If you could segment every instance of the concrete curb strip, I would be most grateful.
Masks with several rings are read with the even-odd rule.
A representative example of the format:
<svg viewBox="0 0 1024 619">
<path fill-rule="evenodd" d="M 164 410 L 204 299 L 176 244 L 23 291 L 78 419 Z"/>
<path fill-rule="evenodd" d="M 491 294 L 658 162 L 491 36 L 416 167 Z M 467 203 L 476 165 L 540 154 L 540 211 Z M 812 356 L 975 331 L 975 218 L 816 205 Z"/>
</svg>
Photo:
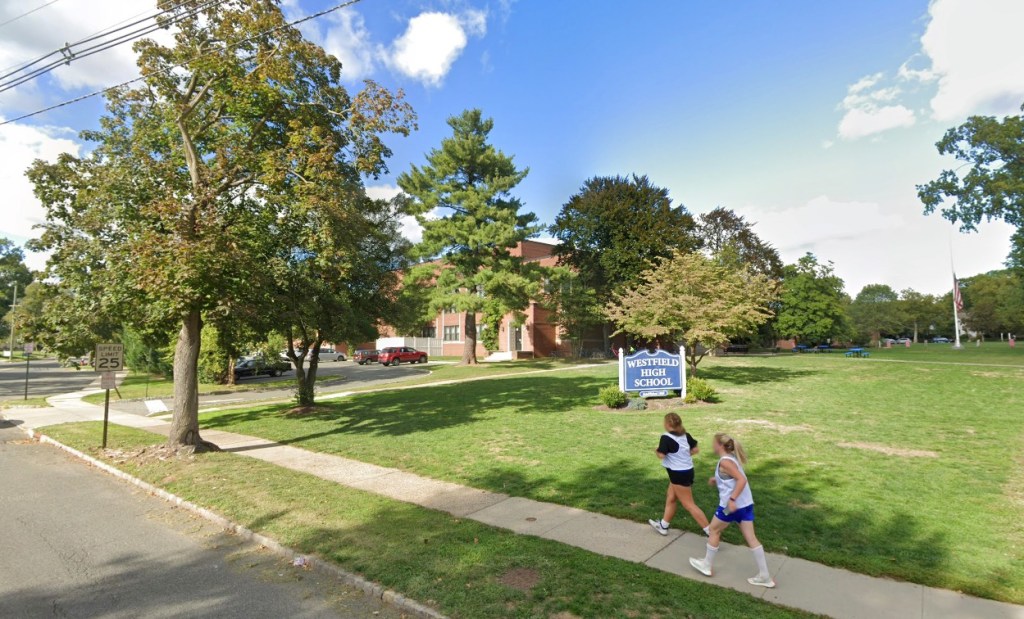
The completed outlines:
<svg viewBox="0 0 1024 619">
<path fill-rule="evenodd" d="M 302 556 L 311 568 L 331 573 L 347 584 L 401 611 L 426 619 L 448 619 L 444 614 L 353 573 L 347 571 L 330 562 L 314 556 L 303 554 L 281 544 L 275 540 L 255 532 L 220 515 L 155 486 L 34 430 L 25 429 L 27 435 L 40 442 L 54 446 L 111 475 L 175 505 L 204 518 L 247 541 L 253 542 L 288 560 Z"/>
</svg>

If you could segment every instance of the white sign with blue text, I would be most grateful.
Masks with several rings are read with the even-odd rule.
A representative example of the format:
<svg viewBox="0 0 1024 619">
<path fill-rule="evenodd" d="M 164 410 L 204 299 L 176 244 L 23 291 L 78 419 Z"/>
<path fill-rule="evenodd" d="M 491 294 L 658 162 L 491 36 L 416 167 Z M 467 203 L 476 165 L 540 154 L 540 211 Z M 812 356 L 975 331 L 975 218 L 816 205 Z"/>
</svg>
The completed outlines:
<svg viewBox="0 0 1024 619">
<path fill-rule="evenodd" d="M 685 396 L 685 361 L 682 353 L 676 354 L 661 350 L 653 352 L 643 350 L 627 356 L 620 349 L 619 356 L 619 389 L 627 393 L 638 393 L 640 397 L 665 397 L 671 395 L 673 391 L 679 391 L 681 396 Z"/>
</svg>

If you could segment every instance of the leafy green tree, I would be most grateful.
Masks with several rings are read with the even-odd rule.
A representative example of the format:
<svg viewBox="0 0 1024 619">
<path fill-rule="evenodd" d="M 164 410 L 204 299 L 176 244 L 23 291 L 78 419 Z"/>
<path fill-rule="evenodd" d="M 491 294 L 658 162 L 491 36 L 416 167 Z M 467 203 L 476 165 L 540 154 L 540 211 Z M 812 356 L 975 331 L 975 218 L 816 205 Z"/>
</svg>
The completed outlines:
<svg viewBox="0 0 1024 619">
<path fill-rule="evenodd" d="M 63 154 L 55 164 L 36 162 L 28 174 L 48 214 L 38 249 L 52 251 L 49 272 L 73 298 L 99 297 L 97 310 L 122 322 L 178 332 L 174 358 L 174 410 L 168 442 L 173 446 L 213 447 L 200 438 L 198 424 L 198 366 L 203 322 L 220 309 L 240 302 L 263 303 L 268 278 L 265 267 L 276 248 L 271 234 L 285 205 L 353 211 L 359 202 L 347 199 L 362 175 L 379 175 L 389 152 L 379 136 L 389 131 L 408 132 L 409 111 L 399 98 L 372 83 L 354 97 L 341 85 L 341 63 L 288 25 L 274 0 L 253 0 L 243 3 L 206 3 L 177 22 L 173 45 L 165 47 L 149 39 L 136 43 L 142 86 L 110 91 L 100 129 L 81 136 L 96 145 L 82 159 Z M 159 8 L 171 9 L 177 2 L 160 0 Z"/>
<path fill-rule="evenodd" d="M 618 331 L 650 339 L 668 337 L 683 344 L 691 368 L 694 374 L 701 359 L 709 352 L 727 344 L 732 337 L 748 333 L 771 317 L 770 304 L 777 294 L 777 283 L 764 275 L 752 273 L 745 268 L 737 269 L 716 262 L 698 253 L 677 252 L 670 258 L 662 261 L 642 274 L 640 282 L 614 295 L 612 300 L 605 308 L 606 317 L 620 327 Z"/>
<path fill-rule="evenodd" d="M 22 250 L 7 238 L 0 238 L 0 316 L 7 316 L 12 306 L 15 285 L 19 295 L 24 295 L 26 288 L 33 280 L 33 275 L 24 262 L 24 254 Z M 9 336 L 10 321 L 6 320 L 0 327 L 0 336 L 5 337 Z"/>
<path fill-rule="evenodd" d="M 340 208 L 337 215 L 345 215 L 346 226 L 342 227 L 324 219 L 322 210 L 292 212 L 282 227 L 280 253 L 270 266 L 277 279 L 278 296 L 274 302 L 277 312 L 273 314 L 286 335 L 286 353 L 295 368 L 297 385 L 296 400 L 300 407 L 314 406 L 319 352 L 324 342 L 356 342 L 374 339 L 378 336 L 377 325 L 382 322 L 393 323 L 399 281 L 398 272 L 404 267 L 408 244 L 400 235 L 397 214 L 387 202 L 371 199 L 363 193 L 358 199 L 357 215 Z"/>
<path fill-rule="evenodd" d="M 809 252 L 794 264 L 785 266 L 783 272 L 783 280 L 775 326 L 776 331 L 780 336 L 804 342 L 823 342 L 832 339 L 841 339 L 849 333 L 849 320 L 844 304 L 844 284 L 842 279 L 835 275 L 832 263 L 823 264 Z"/>
<path fill-rule="evenodd" d="M 907 323 L 913 326 L 913 340 L 916 344 L 919 340 L 919 335 L 922 330 L 930 330 L 931 326 L 936 324 L 942 320 L 943 306 L 940 306 L 939 299 L 933 295 L 920 293 L 909 288 L 900 292 L 900 306 Z"/>
<path fill-rule="evenodd" d="M 959 223 L 962 230 L 974 230 L 979 222 L 990 219 L 1002 219 L 1018 228 L 1024 227 L 1024 116 L 1008 116 L 1000 120 L 994 117 L 973 116 L 960 126 L 948 130 L 936 146 L 941 155 L 952 156 L 962 164 L 958 168 L 945 170 L 934 180 L 917 187 L 919 197 L 925 205 L 925 212 L 930 213 L 941 208 L 941 215 L 953 223 Z"/>
<path fill-rule="evenodd" d="M 429 308 L 435 313 L 449 307 L 464 314 L 462 364 L 476 364 L 477 314 L 482 312 L 482 322 L 495 334 L 502 317 L 511 312 L 521 319 L 523 311 L 538 291 L 541 275 L 536 266 L 512 255 L 510 250 L 541 230 L 534 214 L 522 211 L 522 203 L 510 194 L 529 171 L 516 169 L 513 159 L 487 142 L 494 120 L 485 118 L 480 110 L 473 109 L 447 119 L 453 134 L 427 155 L 427 164 L 421 167 L 414 165 L 398 178 L 398 184 L 410 198 L 404 208 L 416 217 L 423 229 L 422 241 L 414 249 L 414 256 L 437 261 L 418 265 L 409 271 L 406 284 L 429 288 Z"/>
<path fill-rule="evenodd" d="M 1024 285 L 1016 273 L 1006 270 L 1001 270 L 978 275 L 962 280 L 963 287 L 964 311 L 963 320 L 966 327 L 984 337 L 997 337 L 1002 333 L 1019 332 L 1024 324 L 1024 295 L 1020 295 Z"/>
<path fill-rule="evenodd" d="M 753 225 L 742 216 L 729 209 L 720 207 L 700 215 L 697 220 L 696 234 L 705 253 L 717 259 L 736 266 L 745 265 L 753 272 L 763 274 L 776 279 L 783 278 L 783 264 L 778 252 L 771 244 L 764 241 L 753 231 Z"/>
<path fill-rule="evenodd" d="M 595 290 L 598 302 L 605 306 L 616 292 L 638 283 L 644 273 L 660 260 L 672 257 L 676 251 L 689 252 L 700 248 L 700 242 L 695 233 L 696 223 L 683 205 L 673 206 L 667 189 L 656 186 L 645 176 L 596 177 L 586 180 L 580 189 L 561 209 L 549 231 L 561 241 L 555 250 L 561 265 L 575 269 L 585 285 Z M 604 350 L 610 348 L 610 331 L 606 328 L 604 334 Z"/>
<path fill-rule="evenodd" d="M 553 313 L 553 321 L 558 325 L 561 337 L 569 341 L 573 357 L 580 357 L 582 352 L 584 336 L 591 329 L 605 320 L 603 308 L 598 301 L 596 291 L 585 284 L 577 272 L 565 267 L 556 267 L 551 270 L 550 278 L 544 294 L 544 306 Z"/>
<path fill-rule="evenodd" d="M 850 305 L 850 313 L 855 327 L 862 337 L 868 338 L 873 345 L 877 344 L 882 334 L 896 334 L 906 324 L 906 318 L 899 303 L 899 298 L 896 292 L 888 285 L 880 284 L 870 284 L 863 288 Z"/>
</svg>

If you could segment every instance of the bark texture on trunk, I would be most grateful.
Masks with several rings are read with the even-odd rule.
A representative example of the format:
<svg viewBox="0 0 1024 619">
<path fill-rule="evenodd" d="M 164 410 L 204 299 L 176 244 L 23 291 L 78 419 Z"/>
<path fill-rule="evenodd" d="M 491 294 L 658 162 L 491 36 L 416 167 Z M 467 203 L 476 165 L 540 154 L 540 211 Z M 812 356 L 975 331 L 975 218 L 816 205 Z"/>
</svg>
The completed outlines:
<svg viewBox="0 0 1024 619">
<path fill-rule="evenodd" d="M 168 440 L 168 445 L 176 447 L 187 446 L 193 447 L 198 451 L 217 450 L 216 446 L 201 439 L 199 432 L 198 417 L 198 380 L 197 369 L 201 343 L 202 320 L 199 310 L 193 310 L 184 317 L 176 345 L 173 364 L 174 378 L 173 388 L 174 398 L 174 408 Z"/>
<path fill-rule="evenodd" d="M 460 362 L 461 365 L 476 365 L 478 362 L 476 354 L 476 314 L 471 311 L 466 313 L 464 323 L 464 348 L 462 358 Z"/>
<path fill-rule="evenodd" d="M 296 399 L 298 406 L 303 407 L 310 407 L 315 405 L 315 384 L 318 366 L 318 354 L 323 342 L 316 342 L 310 348 L 308 369 L 305 368 L 301 358 L 295 361 L 297 386 Z"/>
<path fill-rule="evenodd" d="M 236 383 L 236 379 L 234 371 L 235 359 L 235 354 L 228 354 L 226 358 L 226 365 L 225 384 L 229 386 L 234 386 Z"/>
</svg>

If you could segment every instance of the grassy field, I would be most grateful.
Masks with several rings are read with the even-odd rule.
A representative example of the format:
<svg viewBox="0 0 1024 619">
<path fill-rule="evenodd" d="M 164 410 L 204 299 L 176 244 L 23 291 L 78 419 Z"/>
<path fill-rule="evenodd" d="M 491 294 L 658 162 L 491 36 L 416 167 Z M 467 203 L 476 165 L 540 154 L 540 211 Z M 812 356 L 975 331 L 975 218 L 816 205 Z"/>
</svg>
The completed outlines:
<svg viewBox="0 0 1024 619">
<path fill-rule="evenodd" d="M 752 617 L 779 618 L 808 616 L 701 582 L 690 581 L 626 561 L 604 557 L 555 542 L 515 534 L 388 499 L 228 453 L 214 453 L 191 460 L 118 461 L 117 466 L 305 553 L 313 553 L 438 608 L 451 617 L 485 618 L 490 617 Z M 57 425 L 46 430 L 52 437 L 102 457 L 91 445 L 95 445 L 99 423 Z M 126 450 L 154 443 L 154 435 L 118 426 L 111 427 L 111 448 Z"/>
<path fill-rule="evenodd" d="M 22 397 L 11 397 L 4 399 L 0 399 L 0 409 L 18 408 L 25 407 L 50 407 L 50 404 L 47 402 L 46 397 L 33 397 L 26 399 Z"/>
<path fill-rule="evenodd" d="M 870 359 L 848 359 L 836 353 L 711 359 L 701 366 L 701 374 L 720 390 L 720 403 L 682 408 L 686 428 L 706 446 L 715 431 L 729 430 L 747 444 L 761 539 L 772 550 L 873 575 L 882 575 L 1024 604 L 1024 529 L 1019 522 L 1024 503 L 1024 348 L 1014 351 L 991 344 L 978 350 L 955 351 L 935 346 L 881 351 Z M 356 396 L 325 405 L 319 413 L 297 418 L 284 415 L 280 406 L 209 414 L 201 420 L 204 426 L 266 437 L 313 450 L 337 454 L 481 488 L 568 505 L 641 521 L 660 513 L 666 479 L 652 453 L 660 430 L 661 411 L 611 412 L 595 409 L 597 389 L 614 382 L 614 367 L 602 367 Z M 715 503 L 711 489 L 701 483 L 694 492 L 699 505 L 709 512 Z M 713 461 L 707 452 L 697 458 L 698 476 L 710 475 Z M 679 516 L 677 524 L 695 531 L 695 525 Z M 1014 366 L 947 365 L 959 362 Z"/>
<path fill-rule="evenodd" d="M 159 375 L 150 375 L 130 373 L 118 388 L 122 399 L 162 398 L 171 397 L 173 393 L 173 380 Z M 233 386 L 218 384 L 200 383 L 199 388 L 199 394 L 228 393 L 243 391 L 286 389 L 295 387 L 295 378 L 293 372 L 277 380 L 255 383 L 242 380 Z M 99 393 L 83 397 L 84 401 L 95 404 L 102 404 L 104 399 L 104 393 Z M 327 381 L 339 381 L 339 376 L 318 376 L 318 382 Z M 112 392 L 112 398 L 117 398 L 116 394 Z"/>
</svg>

